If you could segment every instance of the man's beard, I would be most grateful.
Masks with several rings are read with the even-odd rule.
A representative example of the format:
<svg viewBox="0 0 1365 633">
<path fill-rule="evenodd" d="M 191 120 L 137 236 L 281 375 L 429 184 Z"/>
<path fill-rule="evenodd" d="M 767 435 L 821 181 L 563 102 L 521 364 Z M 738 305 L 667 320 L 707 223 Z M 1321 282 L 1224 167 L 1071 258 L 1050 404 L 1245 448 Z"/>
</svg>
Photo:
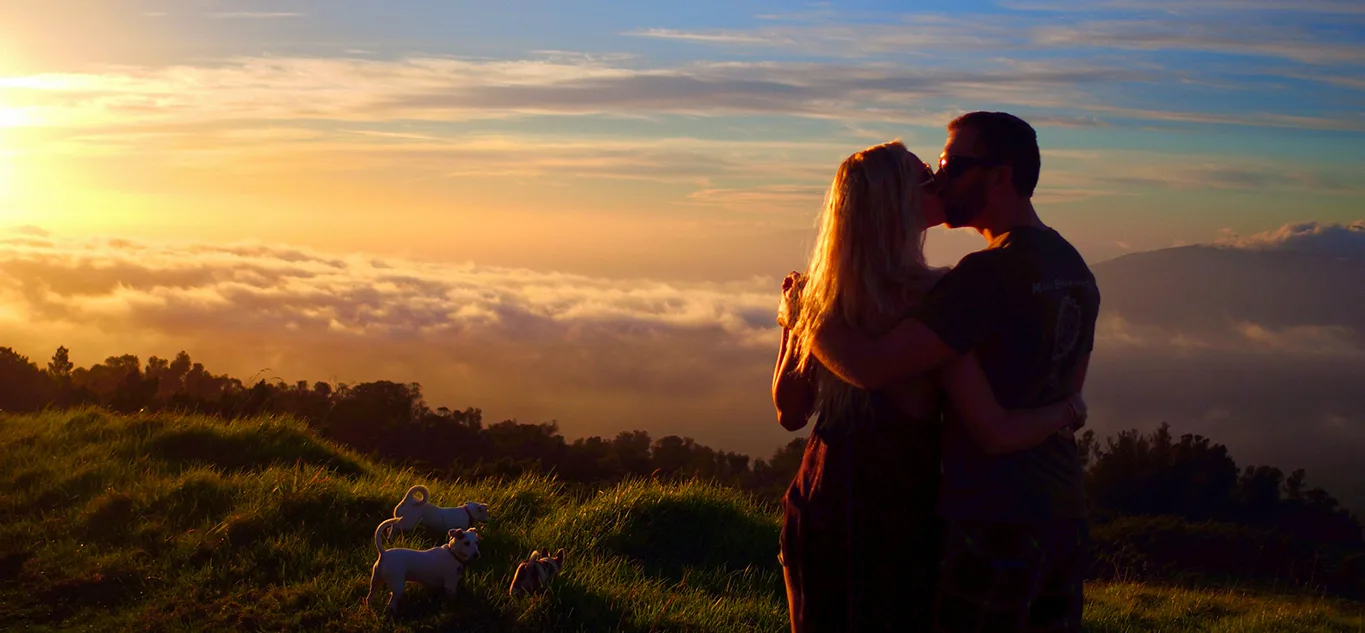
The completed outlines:
<svg viewBox="0 0 1365 633">
<path fill-rule="evenodd" d="M 957 191 L 955 195 L 945 196 L 943 201 L 945 224 L 950 228 L 961 228 L 971 226 L 973 221 L 984 211 L 987 205 L 984 191 L 974 188 Z"/>
<path fill-rule="evenodd" d="M 969 226 L 971 221 L 978 215 L 982 206 L 961 202 L 949 203 L 944 205 L 944 212 L 945 224 L 950 228 L 960 228 Z"/>
</svg>

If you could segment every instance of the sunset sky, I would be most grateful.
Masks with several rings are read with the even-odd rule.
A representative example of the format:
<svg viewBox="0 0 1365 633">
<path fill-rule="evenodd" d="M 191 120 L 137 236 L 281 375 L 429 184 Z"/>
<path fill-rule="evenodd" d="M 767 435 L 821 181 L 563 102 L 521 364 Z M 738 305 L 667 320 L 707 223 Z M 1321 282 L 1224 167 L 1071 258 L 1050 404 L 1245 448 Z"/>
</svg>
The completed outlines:
<svg viewBox="0 0 1365 633">
<path fill-rule="evenodd" d="M 760 452 L 785 436 L 738 431 L 735 420 L 766 417 L 777 279 L 804 263 L 824 187 L 845 155 L 897 137 L 928 162 L 937 159 L 948 119 L 967 110 L 1008 110 L 1035 124 L 1044 151 L 1037 209 L 1094 263 L 1136 251 L 1237 239 L 1301 222 L 1349 225 L 1365 215 L 1365 4 L 1355 0 L 1051 0 L 795 3 L 701 0 L 687 3 L 212 0 L 0 0 L 0 342 L 43 360 L 62 343 L 83 366 L 115 353 L 169 356 L 183 348 L 218 370 L 248 376 L 264 367 L 287 378 L 420 380 L 436 404 L 483 406 L 498 415 L 564 420 L 567 430 L 605 432 L 655 419 L 691 425 L 699 439 Z M 949 265 L 981 243 L 973 233 L 935 231 L 928 240 L 932 261 Z"/>
<path fill-rule="evenodd" d="M 776 272 L 799 261 L 821 194 L 840 159 L 858 148 L 897 137 L 930 161 L 941 150 L 945 121 L 964 110 L 1003 108 L 1035 123 L 1046 155 L 1038 207 L 1092 258 L 1220 237 L 1220 230 L 1254 234 L 1295 220 L 1354 221 L 1362 205 L 1365 118 L 1365 6 L 1353 1 L 1165 0 L 797 4 L 706 1 L 666 7 L 648 3 L 303 2 L 284 0 L 51 0 L 7 3 L 0 10 L 0 120 L 4 225 L 35 225 L 58 234 L 216 240 L 254 238 L 347 252 L 361 251 L 617 276 L 723 279 Z M 939 255 L 950 264 L 973 242 Z"/>
</svg>

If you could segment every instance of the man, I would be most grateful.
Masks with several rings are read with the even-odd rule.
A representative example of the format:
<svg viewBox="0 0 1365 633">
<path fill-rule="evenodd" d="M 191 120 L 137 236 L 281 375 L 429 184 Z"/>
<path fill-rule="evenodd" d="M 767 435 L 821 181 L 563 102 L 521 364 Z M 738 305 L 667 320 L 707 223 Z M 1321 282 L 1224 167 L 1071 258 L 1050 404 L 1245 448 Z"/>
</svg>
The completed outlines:
<svg viewBox="0 0 1365 633">
<path fill-rule="evenodd" d="M 953 120 L 934 184 L 943 199 L 947 226 L 976 228 L 989 242 L 987 249 L 966 256 L 937 286 L 911 317 L 877 340 L 870 340 L 840 322 L 828 324 L 817 334 L 813 352 L 826 367 L 855 386 L 875 390 L 906 376 L 930 372 L 974 350 L 1002 407 L 1009 409 L 1033 408 L 1062 400 L 1081 390 L 1088 365 L 1100 299 L 1093 276 L 1075 248 L 1038 218 L 1031 201 L 1041 167 L 1035 131 L 1025 121 L 1005 113 L 973 112 Z M 990 456 L 972 443 L 965 430 L 949 419 L 945 429 L 939 514 L 944 520 L 943 546 L 935 618 L 940 631 L 1080 631 L 1086 531 L 1082 468 L 1073 436 L 1058 434 L 1030 450 Z"/>
</svg>

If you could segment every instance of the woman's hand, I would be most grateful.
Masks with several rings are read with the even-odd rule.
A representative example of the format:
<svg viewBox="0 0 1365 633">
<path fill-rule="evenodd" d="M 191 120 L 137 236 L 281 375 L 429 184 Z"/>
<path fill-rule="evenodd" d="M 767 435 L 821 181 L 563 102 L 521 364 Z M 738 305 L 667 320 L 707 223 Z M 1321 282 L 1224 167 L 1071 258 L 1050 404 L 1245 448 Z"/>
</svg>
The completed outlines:
<svg viewBox="0 0 1365 633">
<path fill-rule="evenodd" d="M 772 394 L 779 424 L 788 431 L 797 431 L 805 426 L 815 403 L 815 387 L 808 372 L 797 372 L 798 356 L 795 352 L 790 327 L 795 324 L 800 311 L 800 294 L 806 280 L 801 273 L 793 271 L 783 280 L 782 287 L 783 296 L 778 308 L 777 323 L 783 327 L 781 344 L 775 365 L 772 387 Z"/>
<path fill-rule="evenodd" d="M 777 323 L 784 328 L 789 328 L 793 326 L 799 317 L 800 307 L 800 297 L 801 291 L 805 284 L 806 279 L 800 272 L 792 271 L 784 279 L 782 283 L 782 296 L 777 315 Z"/>
</svg>

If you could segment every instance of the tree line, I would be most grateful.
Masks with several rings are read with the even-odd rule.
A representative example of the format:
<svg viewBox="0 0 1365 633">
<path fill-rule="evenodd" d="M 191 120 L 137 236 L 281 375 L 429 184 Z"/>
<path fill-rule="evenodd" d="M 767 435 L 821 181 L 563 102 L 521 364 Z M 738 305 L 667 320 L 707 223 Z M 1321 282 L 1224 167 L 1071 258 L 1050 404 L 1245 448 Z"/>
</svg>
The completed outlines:
<svg viewBox="0 0 1365 633">
<path fill-rule="evenodd" d="M 383 380 L 353 384 L 259 379 L 252 383 L 209 371 L 183 351 L 170 360 L 151 356 L 144 365 L 135 354 L 112 357 L 88 367 L 75 367 L 65 346 L 58 348 L 44 368 L 8 347 L 0 347 L 0 410 L 22 412 L 95 405 L 116 412 L 189 412 L 235 418 L 272 414 L 296 416 L 322 436 L 372 456 L 444 477 L 514 476 L 524 472 L 552 472 L 569 484 L 604 485 L 631 476 L 698 477 L 747 490 L 776 503 L 799 467 L 806 438 L 793 439 L 766 460 L 708 447 L 682 435 L 655 437 L 643 430 L 623 431 L 612 437 L 564 438 L 556 423 L 485 422 L 481 409 L 430 408 L 419 384 Z M 1086 466 L 1086 486 L 1096 530 L 1117 550 L 1106 553 L 1101 542 L 1101 559 L 1113 562 L 1141 550 L 1141 566 L 1161 561 L 1164 546 L 1170 566 L 1210 566 L 1212 572 L 1237 573 L 1252 548 L 1258 565 L 1275 568 L 1277 574 L 1308 573 L 1359 579 L 1365 549 L 1359 520 L 1323 488 L 1308 485 L 1304 469 L 1289 472 L 1263 465 L 1239 467 L 1225 446 L 1197 434 L 1174 435 L 1166 424 L 1146 434 L 1133 429 L 1102 440 L 1089 430 L 1078 439 Z M 1302 554 L 1290 550 L 1313 543 L 1313 563 L 1300 570 Z M 1265 561 L 1271 539 L 1280 539 L 1281 559 Z M 1321 545 L 1333 549 L 1332 569 L 1321 569 Z M 1205 561 L 1219 552 L 1227 560 Z M 1191 548 L 1200 539 L 1218 541 Z"/>
<path fill-rule="evenodd" d="M 793 440 L 779 449 L 766 461 L 700 444 L 692 438 L 675 435 L 655 437 L 643 430 L 622 431 L 613 437 L 595 436 L 570 440 L 560 434 L 557 422 L 525 423 L 510 419 L 487 424 L 480 409 L 431 408 L 424 400 L 420 384 L 382 380 L 355 384 L 261 379 L 251 384 L 224 374 L 214 374 L 183 351 L 170 360 L 151 356 L 144 365 L 136 355 L 124 354 L 87 367 L 75 367 L 67 348 L 59 347 L 44 369 L 9 347 L 0 347 L 0 410 L 22 412 L 95 405 L 119 413 L 152 412 L 185 412 L 236 418 L 275 414 L 298 417 L 322 436 L 369 455 L 440 476 L 514 476 L 524 472 L 553 472 L 566 482 L 601 485 L 632 476 L 698 477 L 749 490 L 770 501 L 779 498 L 799 466 L 805 438 Z"/>
</svg>

